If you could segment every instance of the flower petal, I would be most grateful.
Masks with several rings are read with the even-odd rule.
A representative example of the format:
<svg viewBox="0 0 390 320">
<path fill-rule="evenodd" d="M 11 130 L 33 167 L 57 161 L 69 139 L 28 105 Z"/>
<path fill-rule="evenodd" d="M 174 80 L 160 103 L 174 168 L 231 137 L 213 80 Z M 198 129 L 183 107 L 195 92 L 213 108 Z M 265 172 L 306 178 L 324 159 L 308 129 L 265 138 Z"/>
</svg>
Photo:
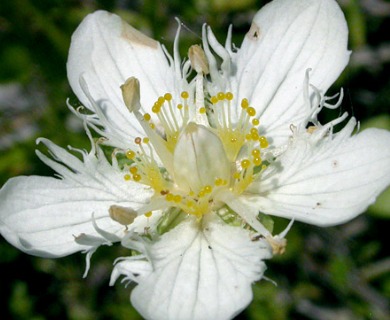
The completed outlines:
<svg viewBox="0 0 390 320">
<path fill-rule="evenodd" d="M 271 257 L 270 248 L 266 240 L 251 241 L 248 231 L 235 227 L 228 226 L 217 221 L 206 223 L 203 228 L 193 219 L 183 223 L 164 235 L 156 242 L 148 246 L 148 254 L 153 270 L 137 278 L 138 285 L 134 288 L 131 297 L 132 304 L 146 319 L 201 319 L 228 319 L 237 314 L 250 303 L 252 296 L 251 284 L 255 281 L 261 279 L 266 268 L 263 260 Z M 128 272 L 136 268 L 128 267 Z M 132 279 L 128 274 L 127 278 Z"/>
<path fill-rule="evenodd" d="M 100 229 L 123 236 L 125 227 L 114 221 L 109 216 L 109 209 L 111 205 L 118 205 L 136 210 L 148 202 L 151 196 L 151 192 L 140 185 L 133 182 L 125 181 L 119 169 L 112 165 L 102 156 L 97 157 L 93 154 L 85 154 L 84 162 L 48 141 L 42 141 L 49 147 L 55 160 L 50 159 L 40 153 L 41 159 L 62 175 L 63 179 L 33 176 L 29 177 L 19 177 L 9 180 L 0 191 L 0 232 L 10 243 L 21 250 L 31 254 L 47 257 L 55 257 L 67 255 L 88 248 L 88 246 L 78 244 L 74 239 L 82 234 L 101 237 L 93 225 L 92 214 Z M 56 162 L 62 159 L 62 163 Z"/>
<path fill-rule="evenodd" d="M 73 91 L 84 105 L 91 110 L 95 111 L 80 82 L 80 77 L 83 78 L 93 99 L 100 105 L 104 103 L 103 109 L 109 122 L 116 124 L 118 133 L 124 135 L 135 136 L 143 132 L 138 123 L 130 114 L 123 101 L 120 86 L 130 77 L 136 77 L 140 81 L 141 91 L 141 105 L 150 109 L 159 96 L 175 88 L 174 73 L 168 62 L 160 43 L 144 35 L 124 22 L 119 16 L 103 11 L 97 11 L 84 19 L 73 35 L 67 64 L 68 78 Z"/>
<path fill-rule="evenodd" d="M 340 74 L 348 62 L 350 53 L 347 49 L 348 30 L 344 16 L 335 0 L 274 0 L 259 11 L 255 16 L 251 27 L 236 55 L 237 71 L 231 81 L 236 81 L 238 101 L 247 97 L 252 106 L 258 110 L 257 115 L 260 116 L 269 137 L 286 139 L 289 133 L 288 128 L 291 123 L 297 125 L 309 112 L 309 105 L 305 104 L 303 91 L 306 70 L 311 68 L 310 81 L 323 95 Z"/>
<path fill-rule="evenodd" d="M 280 171 L 274 172 L 268 170 L 264 172 L 264 178 L 251 186 L 249 192 L 260 194 L 260 197 L 247 197 L 246 201 L 257 207 L 265 213 L 294 219 L 313 224 L 323 226 L 339 224 L 348 221 L 364 211 L 390 183 L 390 133 L 386 131 L 377 129 L 368 129 L 350 138 L 348 137 L 354 126 L 353 120 L 344 129 L 333 138 L 314 144 L 311 138 L 295 138 L 288 150 L 280 158 Z"/>
</svg>

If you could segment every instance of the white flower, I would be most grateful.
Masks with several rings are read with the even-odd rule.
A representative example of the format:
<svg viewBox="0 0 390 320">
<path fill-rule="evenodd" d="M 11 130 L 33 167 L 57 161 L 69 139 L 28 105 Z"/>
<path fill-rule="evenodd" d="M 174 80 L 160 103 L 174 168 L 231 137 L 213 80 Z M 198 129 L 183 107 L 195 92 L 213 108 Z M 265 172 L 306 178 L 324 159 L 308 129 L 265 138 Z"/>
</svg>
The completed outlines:
<svg viewBox="0 0 390 320">
<path fill-rule="evenodd" d="M 282 234 L 273 237 L 268 214 L 323 226 L 339 224 L 349 220 L 365 210 L 390 182 L 390 133 L 385 131 L 372 129 L 350 136 L 356 125 L 354 117 L 336 134 L 332 127 L 348 118 L 346 113 L 328 124 L 321 124 L 316 117 L 322 108 L 338 108 L 343 96 L 326 97 L 325 93 L 346 66 L 350 54 L 347 49 L 347 27 L 343 14 L 334 0 L 275 0 L 257 13 L 240 49 L 232 46 L 230 28 L 225 45 L 219 44 L 209 27 L 203 26 L 202 45 L 190 47 L 188 60 L 181 61 L 178 52 L 179 26 L 172 58 L 163 46 L 124 23 L 118 16 L 100 11 L 87 16 L 73 35 L 67 67 L 70 84 L 87 111 L 80 108 L 72 111 L 83 120 L 92 145 L 91 152 L 73 149 L 71 153 L 44 139 L 38 139 L 50 149 L 51 158 L 37 151 L 39 158 L 58 173 L 58 177 L 17 177 L 7 182 L 0 192 L 0 232 L 11 244 L 30 254 L 46 257 L 59 257 L 79 251 L 87 251 L 87 272 L 90 257 L 98 247 L 120 241 L 129 251 L 129 256 L 117 259 L 112 275 L 112 284 L 119 277 L 138 283 L 130 296 L 133 304 L 146 319 L 229 319 L 246 307 L 252 299 L 251 284 L 262 278 L 265 270 L 264 260 L 284 251 L 286 243 L 284 237 L 291 223 Z M 109 162 L 102 151 L 109 146 L 115 147 L 112 158 Z M 103 138 L 93 142 L 91 129 Z M 81 154 L 82 160 L 75 156 L 74 152 Z"/>
</svg>

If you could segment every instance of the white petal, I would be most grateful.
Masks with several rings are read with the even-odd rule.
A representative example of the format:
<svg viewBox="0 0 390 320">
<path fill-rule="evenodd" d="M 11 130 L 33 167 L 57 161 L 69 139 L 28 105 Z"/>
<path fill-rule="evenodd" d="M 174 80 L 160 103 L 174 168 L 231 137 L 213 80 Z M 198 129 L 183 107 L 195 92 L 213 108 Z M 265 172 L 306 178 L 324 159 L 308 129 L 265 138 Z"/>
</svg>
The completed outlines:
<svg viewBox="0 0 390 320">
<path fill-rule="evenodd" d="M 103 11 L 98 11 L 85 18 L 73 35 L 69 53 L 67 68 L 69 81 L 73 90 L 82 103 L 89 109 L 94 109 L 80 84 L 80 76 L 84 79 L 93 98 L 99 103 L 105 103 L 104 110 L 109 121 L 116 124 L 119 134 L 139 135 L 142 130 L 139 125 L 130 114 L 123 101 L 120 86 L 130 77 L 136 77 L 140 81 L 141 91 L 141 103 L 145 108 L 150 108 L 160 95 L 174 89 L 174 73 L 171 68 L 160 44 L 125 23 L 119 16 Z"/>
<path fill-rule="evenodd" d="M 248 98 L 252 106 L 257 110 L 268 136 L 277 139 L 282 137 L 287 138 L 289 124 L 297 125 L 308 112 L 308 106 L 304 101 L 303 90 L 306 69 L 311 68 L 310 83 L 324 93 L 337 78 L 348 62 L 350 54 L 347 50 L 348 31 L 345 19 L 336 1 L 332 0 L 274 0 L 263 8 L 255 15 L 252 26 L 236 56 L 237 72 L 232 79 L 237 78 L 238 102 L 243 98 Z"/>
<path fill-rule="evenodd" d="M 62 175 L 63 180 L 47 177 L 19 177 L 9 180 L 0 191 L 0 232 L 11 244 L 28 253 L 46 257 L 67 255 L 87 248 L 87 246 L 77 244 L 74 237 L 84 234 L 101 237 L 93 226 L 92 219 L 92 213 L 100 229 L 123 236 L 125 227 L 109 218 L 109 207 L 114 204 L 126 207 L 130 207 L 135 210 L 148 202 L 151 196 L 151 192 L 138 184 L 124 180 L 123 175 L 118 169 L 110 165 L 104 157 L 97 158 L 93 154 L 85 155 L 84 163 L 64 150 L 47 141 L 43 141 L 49 146 L 55 161 L 40 154 L 41 159 Z M 56 162 L 62 159 L 62 163 Z"/>
<path fill-rule="evenodd" d="M 339 224 L 348 221 L 364 211 L 390 183 L 390 133 L 386 131 L 377 129 L 368 129 L 350 138 L 344 139 L 354 127 L 352 121 L 345 129 L 334 138 L 315 145 L 309 139 L 297 138 L 292 144 L 285 154 L 280 157 L 280 169 L 272 173 L 272 169 L 267 170 L 263 179 L 253 184 L 248 191 L 260 194 L 260 197 L 248 197 L 246 201 L 268 214 L 290 218 L 322 226 Z"/>
<path fill-rule="evenodd" d="M 147 252 L 154 270 L 137 278 L 138 285 L 134 289 L 131 296 L 131 300 L 134 306 L 144 318 L 161 320 L 168 319 L 197 319 L 202 320 L 213 319 L 228 319 L 233 317 L 249 304 L 252 298 L 251 284 L 262 278 L 265 268 L 263 260 L 271 257 L 270 247 L 264 240 L 258 241 L 251 241 L 248 231 L 216 222 L 207 223 L 202 229 L 194 219 L 183 223 L 162 236 L 160 240 L 150 246 Z"/>
<path fill-rule="evenodd" d="M 221 192 L 218 199 L 222 201 L 228 205 L 231 209 L 241 216 L 242 219 L 248 224 L 257 232 L 263 236 L 266 237 L 270 235 L 270 233 L 262 224 L 258 219 L 259 211 L 255 206 L 248 206 L 246 202 L 241 201 L 241 197 L 235 195 L 228 191 L 224 191 L 226 192 Z"/>
</svg>

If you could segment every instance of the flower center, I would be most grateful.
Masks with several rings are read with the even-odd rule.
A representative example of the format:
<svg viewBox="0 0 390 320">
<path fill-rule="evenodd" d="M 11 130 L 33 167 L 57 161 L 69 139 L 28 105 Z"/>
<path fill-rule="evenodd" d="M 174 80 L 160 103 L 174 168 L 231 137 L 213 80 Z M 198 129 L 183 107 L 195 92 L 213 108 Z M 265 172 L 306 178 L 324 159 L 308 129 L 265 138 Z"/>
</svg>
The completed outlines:
<svg viewBox="0 0 390 320">
<path fill-rule="evenodd" d="M 171 93 L 160 96 L 151 108 L 152 114 L 147 113 L 141 114 L 139 101 L 134 101 L 134 97 L 139 97 L 139 84 L 135 78 L 130 78 L 124 86 L 128 85 L 132 92 L 128 93 L 123 87 L 125 103 L 134 114 L 144 129 L 147 137 L 136 137 L 135 142 L 136 148 L 127 150 L 125 154 L 130 163 L 126 166 L 128 171 L 124 176 L 124 180 L 130 180 L 150 186 L 155 193 L 152 199 L 165 203 L 165 207 L 171 207 L 178 208 L 184 212 L 198 217 L 221 208 L 224 204 L 219 199 L 219 194 L 227 190 L 238 195 L 244 192 L 251 183 L 265 168 L 262 159 L 263 149 L 268 147 L 268 140 L 259 134 L 258 128 L 259 122 L 254 108 L 250 106 L 248 99 L 243 99 L 240 103 L 238 118 L 234 122 L 231 111 L 234 106 L 234 95 L 230 92 L 221 92 L 204 100 L 204 106 L 197 107 L 187 91 L 181 92 L 179 103 L 175 103 Z M 196 119 L 206 117 L 206 126 L 203 118 L 200 125 Z M 190 110 L 196 110 L 196 114 L 191 117 Z M 125 93 L 131 98 L 126 100 Z"/>
</svg>

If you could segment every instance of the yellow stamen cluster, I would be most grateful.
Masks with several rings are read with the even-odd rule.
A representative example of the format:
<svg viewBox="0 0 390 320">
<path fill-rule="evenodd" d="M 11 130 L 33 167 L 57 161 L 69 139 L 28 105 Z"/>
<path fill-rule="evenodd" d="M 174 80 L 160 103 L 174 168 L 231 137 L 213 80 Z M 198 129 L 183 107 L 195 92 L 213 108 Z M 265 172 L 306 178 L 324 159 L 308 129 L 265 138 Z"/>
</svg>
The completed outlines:
<svg viewBox="0 0 390 320">
<path fill-rule="evenodd" d="M 209 212 L 213 204 L 213 195 L 219 188 L 224 187 L 228 185 L 227 181 L 221 178 L 216 178 L 213 186 L 209 185 L 204 186 L 196 193 L 192 191 L 185 194 L 183 193 L 172 193 L 169 191 L 164 193 L 165 200 L 173 204 L 171 205 L 179 208 L 188 214 L 196 215 L 199 218 L 205 214 Z"/>
<path fill-rule="evenodd" d="M 153 105 L 151 109 L 153 113 L 158 117 L 159 123 L 164 130 L 164 137 L 167 146 L 170 151 L 173 151 L 176 145 L 180 130 L 183 127 L 187 124 L 189 118 L 188 107 L 188 102 L 189 94 L 186 90 L 181 93 L 182 102 L 178 104 L 174 107 L 173 98 L 171 93 L 167 93 L 159 97 Z M 155 123 L 152 122 L 152 116 L 148 113 L 143 114 L 143 120 L 149 123 L 149 126 L 153 129 L 157 128 L 156 127 Z M 179 112 L 180 116 L 178 117 L 176 112 L 174 111 L 175 107 Z"/>
<path fill-rule="evenodd" d="M 259 135 L 258 128 L 260 122 L 258 118 L 256 118 L 256 110 L 250 106 L 248 99 L 242 99 L 240 104 L 241 108 L 241 112 L 238 121 L 235 125 L 232 121 L 231 112 L 231 105 L 234 98 L 233 94 L 230 92 L 220 92 L 210 98 L 215 117 L 216 129 L 217 133 L 224 145 L 225 150 L 229 160 L 234 161 L 236 158 L 242 147 L 247 141 L 251 141 L 251 144 L 259 144 L 262 149 L 268 147 L 268 143 L 265 137 Z"/>
<path fill-rule="evenodd" d="M 133 161 L 133 164 L 129 168 L 129 173 L 124 176 L 125 181 L 131 180 L 145 184 L 151 186 L 155 190 L 159 192 L 167 188 L 167 180 L 163 176 L 157 163 L 154 159 L 153 153 L 153 149 L 149 145 L 150 142 L 148 137 L 143 138 L 137 137 L 134 142 L 139 146 L 139 151 L 128 150 L 125 155 L 128 159 Z M 149 151 L 150 152 L 146 152 L 144 145 L 148 147 Z"/>
<path fill-rule="evenodd" d="M 231 92 L 220 92 L 210 98 L 215 117 L 216 129 L 218 135 L 223 143 L 227 155 L 229 160 L 236 163 L 236 170 L 232 175 L 233 178 L 231 188 L 235 193 L 242 193 L 254 179 L 254 175 L 263 170 L 263 165 L 261 155 L 261 150 L 267 148 L 269 144 L 265 136 L 259 135 L 259 128 L 260 122 L 256 114 L 256 109 L 252 107 L 247 99 L 242 99 L 240 103 L 241 111 L 239 115 L 237 124 L 232 122 L 231 113 L 231 109 L 234 97 Z M 236 161 L 238 156 L 243 151 L 244 144 L 247 155 L 239 161 Z M 240 157 L 245 156 L 241 154 Z"/>
</svg>

